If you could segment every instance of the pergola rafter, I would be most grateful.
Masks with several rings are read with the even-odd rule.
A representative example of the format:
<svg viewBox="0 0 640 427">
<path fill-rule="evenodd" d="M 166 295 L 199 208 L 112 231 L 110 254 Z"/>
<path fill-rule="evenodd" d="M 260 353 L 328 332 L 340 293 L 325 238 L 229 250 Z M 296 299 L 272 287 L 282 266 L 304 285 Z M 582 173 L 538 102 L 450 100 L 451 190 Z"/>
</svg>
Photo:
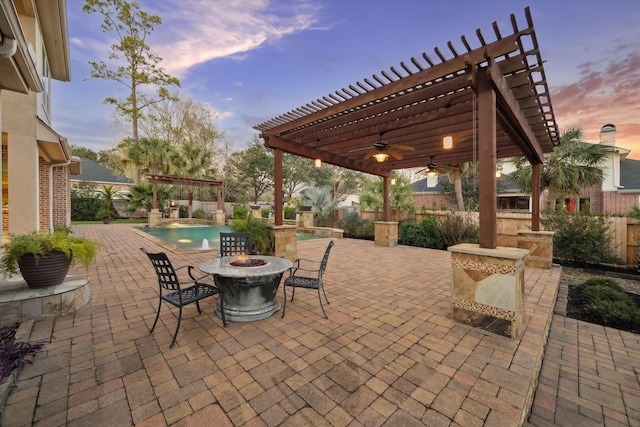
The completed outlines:
<svg viewBox="0 0 640 427">
<path fill-rule="evenodd" d="M 526 27 L 519 30 L 515 16 L 511 14 L 512 34 L 503 35 L 494 21 L 493 28 L 495 41 L 487 42 L 481 31 L 475 31 L 480 46 L 473 48 L 465 37 L 460 37 L 464 49 L 457 49 L 451 41 L 447 43 L 447 51 L 435 48 L 436 59 L 423 54 L 377 75 L 364 79 L 256 126 L 267 147 L 305 157 L 320 159 L 324 162 L 380 176 L 387 182 L 393 170 L 424 166 L 433 158 L 439 165 L 454 165 L 478 159 L 486 175 L 491 167 L 495 168 L 496 159 L 524 155 L 535 166 L 543 162 L 543 155 L 559 143 L 559 133 L 550 100 L 545 74 L 529 9 L 525 8 Z M 381 164 L 363 158 L 382 134 L 389 144 L 412 146 L 414 150 L 403 153 L 403 159 L 390 158 Z M 481 223 L 487 221 L 482 208 L 495 203 L 494 191 L 483 190 L 482 185 L 495 187 L 495 172 L 493 177 L 480 177 Z M 454 149 L 443 149 L 442 139 L 446 134 L 454 138 Z M 491 247 L 490 237 L 481 235 L 481 247 Z M 280 218 L 281 202 L 276 198 L 276 222 Z M 487 214 L 495 219 L 495 206 Z M 388 208 L 385 204 L 384 217 L 388 221 Z M 282 166 L 275 163 L 276 173 Z M 534 229 L 539 225 L 534 218 Z"/>
</svg>

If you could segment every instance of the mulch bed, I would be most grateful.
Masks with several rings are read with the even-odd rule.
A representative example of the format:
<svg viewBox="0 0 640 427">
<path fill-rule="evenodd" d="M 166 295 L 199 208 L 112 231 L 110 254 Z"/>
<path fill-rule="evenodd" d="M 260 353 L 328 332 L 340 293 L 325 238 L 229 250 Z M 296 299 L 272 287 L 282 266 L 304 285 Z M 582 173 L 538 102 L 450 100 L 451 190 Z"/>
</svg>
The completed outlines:
<svg viewBox="0 0 640 427">
<path fill-rule="evenodd" d="M 581 287 L 580 285 L 568 285 L 568 291 L 566 316 L 575 319 L 605 326 L 630 332 L 635 333 L 640 333 L 640 329 L 637 326 L 626 323 L 606 324 L 602 323 L 600 319 L 584 312 L 582 298 L 580 293 Z M 627 293 L 634 301 L 637 307 L 640 309 L 640 295 L 635 293 L 627 292 Z"/>
</svg>

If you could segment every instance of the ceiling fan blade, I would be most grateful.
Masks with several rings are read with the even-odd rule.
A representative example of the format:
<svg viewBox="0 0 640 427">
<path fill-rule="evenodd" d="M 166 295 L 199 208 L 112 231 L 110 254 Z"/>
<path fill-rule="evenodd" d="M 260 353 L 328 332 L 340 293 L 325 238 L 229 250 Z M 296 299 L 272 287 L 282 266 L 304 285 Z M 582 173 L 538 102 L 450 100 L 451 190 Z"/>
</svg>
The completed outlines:
<svg viewBox="0 0 640 427">
<path fill-rule="evenodd" d="M 397 160 L 402 160 L 403 158 L 403 156 L 398 152 L 392 149 L 387 149 L 386 151 L 389 155 Z"/>
<path fill-rule="evenodd" d="M 415 151 L 415 148 L 411 146 L 401 145 L 389 145 L 389 148 L 406 151 Z"/>
<path fill-rule="evenodd" d="M 365 161 L 367 159 L 369 159 L 377 152 L 379 151 L 377 150 L 372 150 L 368 152 L 364 157 Z"/>
</svg>

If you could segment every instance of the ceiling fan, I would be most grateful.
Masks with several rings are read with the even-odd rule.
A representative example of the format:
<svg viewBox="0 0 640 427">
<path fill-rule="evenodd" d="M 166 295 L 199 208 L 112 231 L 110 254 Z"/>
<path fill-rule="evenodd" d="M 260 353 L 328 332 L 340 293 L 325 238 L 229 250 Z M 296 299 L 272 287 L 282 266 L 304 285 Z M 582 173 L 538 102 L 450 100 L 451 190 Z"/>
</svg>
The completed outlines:
<svg viewBox="0 0 640 427">
<path fill-rule="evenodd" d="M 400 145 L 393 145 L 389 144 L 381 138 L 383 134 L 381 131 L 379 134 L 379 140 L 375 143 L 373 145 L 374 148 L 367 153 L 364 157 L 365 160 L 373 157 L 377 162 L 383 162 L 387 160 L 390 156 L 397 160 L 402 160 L 404 157 L 398 151 L 413 151 L 416 149 L 412 146 Z"/>
<path fill-rule="evenodd" d="M 433 160 L 434 156 L 430 156 L 430 160 L 429 164 L 425 165 L 427 166 L 416 173 L 424 173 L 429 177 L 431 178 L 436 176 L 442 173 L 444 173 L 444 170 L 437 165 Z"/>
</svg>

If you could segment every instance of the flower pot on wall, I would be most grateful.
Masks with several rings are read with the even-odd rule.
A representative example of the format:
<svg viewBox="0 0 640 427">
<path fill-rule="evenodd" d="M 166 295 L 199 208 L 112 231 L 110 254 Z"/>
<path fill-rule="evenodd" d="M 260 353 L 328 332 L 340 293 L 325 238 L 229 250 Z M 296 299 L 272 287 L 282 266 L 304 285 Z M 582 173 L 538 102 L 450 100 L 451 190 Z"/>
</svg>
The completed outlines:
<svg viewBox="0 0 640 427">
<path fill-rule="evenodd" d="M 64 280 L 69 270 L 71 261 L 63 252 L 54 252 L 49 254 L 37 257 L 32 254 L 23 255 L 18 261 L 20 271 L 25 281 L 29 287 L 42 287 L 61 284 Z"/>
</svg>

